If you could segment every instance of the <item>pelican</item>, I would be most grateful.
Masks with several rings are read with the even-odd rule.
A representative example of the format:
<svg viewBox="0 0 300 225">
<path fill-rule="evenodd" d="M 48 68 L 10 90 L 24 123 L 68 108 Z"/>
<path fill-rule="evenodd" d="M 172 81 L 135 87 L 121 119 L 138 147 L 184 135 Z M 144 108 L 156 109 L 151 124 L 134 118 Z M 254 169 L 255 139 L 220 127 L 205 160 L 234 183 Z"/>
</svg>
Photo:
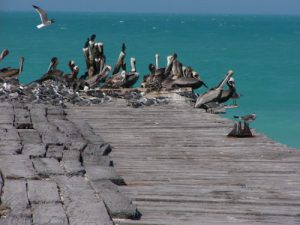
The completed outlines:
<svg viewBox="0 0 300 225">
<path fill-rule="evenodd" d="M 53 57 L 50 62 L 50 64 L 47 73 L 43 75 L 40 79 L 36 80 L 35 82 L 41 83 L 45 81 L 50 79 L 52 80 L 63 81 L 63 71 L 57 69 L 57 65 L 59 64 L 58 59 L 57 57 Z"/>
<path fill-rule="evenodd" d="M 219 103 L 223 103 L 227 101 L 231 98 L 233 97 L 233 96 L 236 92 L 235 84 L 234 79 L 235 78 L 231 77 L 230 78 L 227 82 L 227 84 L 229 88 L 228 90 L 223 90 L 220 97 L 219 98 L 217 102 Z"/>
<path fill-rule="evenodd" d="M 8 67 L 0 69 L 0 77 L 3 78 L 7 78 L 9 79 L 14 78 L 18 78 L 18 77 L 22 72 L 23 71 L 24 57 L 20 57 L 19 64 L 19 68 L 17 69 L 12 68 Z"/>
<path fill-rule="evenodd" d="M 1 52 L 0 57 L 0 62 L 9 54 L 9 50 L 7 49 L 5 49 Z"/>
<path fill-rule="evenodd" d="M 146 75 L 143 77 L 143 81 L 141 85 L 142 87 L 147 88 L 154 89 L 152 88 L 156 89 L 154 90 L 161 89 L 162 85 L 162 83 L 170 74 L 172 70 L 173 62 L 173 56 L 168 56 L 167 59 L 167 66 L 164 68 L 159 68 L 158 62 L 159 60 L 159 56 L 157 53 L 155 56 L 155 65 L 151 64 L 149 64 L 148 69 L 149 67 L 150 74 Z"/>
<path fill-rule="evenodd" d="M 117 62 L 115 66 L 114 67 L 112 74 L 114 75 L 118 73 L 119 73 L 120 69 L 123 68 L 121 69 L 126 70 L 126 63 L 124 62 L 126 54 L 125 49 L 126 51 L 126 45 L 123 43 L 122 45 L 120 54 Z"/>
<path fill-rule="evenodd" d="M 225 77 L 216 88 L 214 88 L 203 94 L 199 96 L 194 107 L 197 108 L 206 107 L 204 106 L 206 103 L 213 102 L 218 102 L 222 94 L 224 86 L 233 74 L 233 70 L 229 70 L 226 75 Z"/>
<path fill-rule="evenodd" d="M 40 29 L 44 27 L 48 26 L 55 22 L 53 19 L 49 20 L 47 16 L 47 13 L 42 9 L 34 5 L 32 5 L 35 10 L 39 13 L 41 20 L 42 24 L 38 25 L 37 26 L 38 29 Z"/>
<path fill-rule="evenodd" d="M 123 69 L 121 73 L 114 74 L 110 79 L 106 81 L 102 88 L 129 88 L 133 86 L 137 81 L 139 77 L 139 73 L 136 72 L 136 60 L 135 58 L 131 58 L 131 72 L 127 72 L 124 70 Z"/>
<path fill-rule="evenodd" d="M 86 80 L 85 81 L 86 84 L 91 88 L 97 87 L 99 83 L 104 82 L 109 74 L 109 73 L 111 70 L 111 66 L 106 65 L 100 73 L 94 76 L 93 77 Z"/>
</svg>

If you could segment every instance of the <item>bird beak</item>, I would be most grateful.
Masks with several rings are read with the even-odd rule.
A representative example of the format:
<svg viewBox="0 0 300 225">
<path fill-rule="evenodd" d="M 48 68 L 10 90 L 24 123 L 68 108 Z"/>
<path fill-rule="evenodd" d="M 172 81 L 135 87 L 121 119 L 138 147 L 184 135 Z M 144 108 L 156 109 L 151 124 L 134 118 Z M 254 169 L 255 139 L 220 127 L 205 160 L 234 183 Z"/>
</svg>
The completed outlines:
<svg viewBox="0 0 300 225">
<path fill-rule="evenodd" d="M 49 73 L 52 68 L 54 64 L 55 63 L 51 61 L 49 66 L 48 69 L 47 73 Z"/>
</svg>

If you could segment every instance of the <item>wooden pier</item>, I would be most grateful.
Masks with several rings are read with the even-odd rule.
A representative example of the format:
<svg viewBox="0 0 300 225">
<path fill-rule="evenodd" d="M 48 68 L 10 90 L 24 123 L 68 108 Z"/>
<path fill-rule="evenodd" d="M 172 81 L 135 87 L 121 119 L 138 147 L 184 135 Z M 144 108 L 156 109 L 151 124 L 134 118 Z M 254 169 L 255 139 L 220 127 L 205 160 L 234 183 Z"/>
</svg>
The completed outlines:
<svg viewBox="0 0 300 225">
<path fill-rule="evenodd" d="M 112 144 L 113 150 L 111 154 L 116 172 L 123 177 L 127 185 L 118 187 L 123 193 L 132 200 L 142 214 L 141 220 L 114 219 L 115 224 L 126 225 L 184 225 L 217 224 L 222 225 L 249 224 L 300 224 L 300 150 L 291 149 L 271 140 L 262 134 L 258 134 L 253 138 L 230 138 L 226 136 L 233 127 L 233 122 L 217 115 L 208 114 L 201 110 L 193 108 L 180 99 L 167 105 L 139 108 L 135 109 L 125 106 L 124 99 L 101 105 L 88 107 L 69 106 L 67 111 L 69 120 L 84 119 L 93 127 L 95 132 L 103 137 L 105 141 Z"/>
</svg>

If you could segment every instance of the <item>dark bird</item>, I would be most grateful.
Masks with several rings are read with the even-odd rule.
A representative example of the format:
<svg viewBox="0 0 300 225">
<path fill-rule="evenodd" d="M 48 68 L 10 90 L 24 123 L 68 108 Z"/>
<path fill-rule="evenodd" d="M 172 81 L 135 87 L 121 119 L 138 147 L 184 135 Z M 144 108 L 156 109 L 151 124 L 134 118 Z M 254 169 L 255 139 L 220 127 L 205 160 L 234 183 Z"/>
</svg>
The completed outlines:
<svg viewBox="0 0 300 225">
<path fill-rule="evenodd" d="M 245 122 L 250 123 L 248 122 L 253 122 L 256 118 L 256 114 L 254 113 L 252 114 L 251 114 L 243 116 L 234 116 L 234 118 L 242 120 Z"/>
<path fill-rule="evenodd" d="M 38 29 L 40 29 L 44 27 L 48 26 L 55 22 L 53 19 L 49 20 L 47 16 L 47 13 L 42 9 L 34 5 L 32 5 L 35 10 L 39 13 L 41 20 L 42 24 L 38 25 L 37 26 Z"/>
<path fill-rule="evenodd" d="M 233 74 L 233 70 L 229 70 L 226 75 L 224 79 L 222 80 L 218 86 L 201 95 L 198 97 L 194 107 L 197 108 L 204 108 L 205 104 L 212 102 L 217 102 L 219 101 L 223 91 L 224 91 L 224 87 L 227 83 L 230 78 Z"/>
<path fill-rule="evenodd" d="M 23 71 L 24 57 L 20 57 L 19 64 L 19 68 L 12 68 L 8 67 L 0 69 L 0 77 L 3 78 L 17 78 L 22 72 Z"/>
</svg>

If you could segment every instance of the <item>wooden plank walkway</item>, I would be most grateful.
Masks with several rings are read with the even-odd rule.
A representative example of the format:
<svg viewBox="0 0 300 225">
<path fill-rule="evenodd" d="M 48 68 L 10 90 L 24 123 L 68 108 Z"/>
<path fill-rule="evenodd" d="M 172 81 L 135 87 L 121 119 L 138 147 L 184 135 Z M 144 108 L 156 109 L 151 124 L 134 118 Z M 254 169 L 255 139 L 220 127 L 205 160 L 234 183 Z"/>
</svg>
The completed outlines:
<svg viewBox="0 0 300 225">
<path fill-rule="evenodd" d="M 133 109 L 125 106 L 123 99 L 102 105 L 87 107 L 71 106 L 68 111 L 69 120 L 84 119 L 91 125 L 96 133 L 101 135 L 107 143 L 111 143 L 114 148 L 111 154 L 117 173 L 124 178 L 128 186 L 120 186 L 121 191 L 131 198 L 142 214 L 141 220 L 114 219 L 115 224 L 126 225 L 132 224 L 145 225 L 160 225 L 241 224 L 300 224 L 300 151 L 288 148 L 269 139 L 265 135 L 258 134 L 253 138 L 236 139 L 225 137 L 233 126 L 233 122 L 216 115 L 208 114 L 192 108 L 183 103 Z"/>
</svg>

